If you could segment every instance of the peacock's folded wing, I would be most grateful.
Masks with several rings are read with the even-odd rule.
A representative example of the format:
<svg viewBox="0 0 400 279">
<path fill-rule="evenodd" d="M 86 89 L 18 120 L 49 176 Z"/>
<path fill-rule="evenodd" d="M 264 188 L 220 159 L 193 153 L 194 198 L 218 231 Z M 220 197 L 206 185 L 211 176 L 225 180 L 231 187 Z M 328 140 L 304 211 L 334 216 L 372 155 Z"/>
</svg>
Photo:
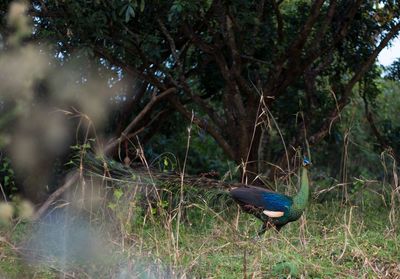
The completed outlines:
<svg viewBox="0 0 400 279">
<path fill-rule="evenodd" d="M 264 214 L 269 215 L 268 212 L 272 212 L 271 216 L 275 214 L 273 212 L 285 212 L 292 206 L 293 202 L 292 198 L 288 196 L 278 193 L 261 188 L 257 187 L 241 187 L 231 190 L 230 194 L 239 204 L 244 205 L 250 205 L 255 207 L 264 209 L 265 210 Z M 280 217 L 275 215 L 269 217 Z"/>
</svg>

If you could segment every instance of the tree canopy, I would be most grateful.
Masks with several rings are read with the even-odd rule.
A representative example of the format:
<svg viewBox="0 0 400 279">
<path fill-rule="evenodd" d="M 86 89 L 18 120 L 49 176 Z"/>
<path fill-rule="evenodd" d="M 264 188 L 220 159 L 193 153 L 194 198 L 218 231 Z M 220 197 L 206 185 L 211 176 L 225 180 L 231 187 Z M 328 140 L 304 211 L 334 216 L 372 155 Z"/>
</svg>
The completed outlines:
<svg viewBox="0 0 400 279">
<path fill-rule="evenodd" d="M 124 98 L 116 117 L 110 120 L 114 140 L 105 150 L 111 153 L 125 140 L 139 137 L 145 145 L 160 129 L 173 134 L 176 128 L 170 126 L 183 120 L 191 121 L 214 139 L 226 157 L 242 167 L 243 179 L 252 179 L 263 170 L 262 162 L 272 162 L 284 168 L 290 168 L 290 161 L 300 147 L 314 146 L 331 134 L 342 111 L 352 100 L 357 84 L 366 84 L 363 96 L 366 102 L 373 102 L 379 92 L 371 84 L 380 74 L 375 62 L 379 53 L 400 31 L 400 9 L 397 1 L 326 1 L 322 0 L 272 1 L 207 0 L 201 1 L 176 0 L 172 1 L 144 0 L 74 1 L 30 1 L 30 11 L 35 28 L 33 40 L 51 42 L 60 60 L 67 60 L 74 53 L 98 58 L 97 62 L 111 68 L 118 73 L 120 79 L 129 79 L 135 81 L 123 92 Z M 7 9 L 4 1 L 2 10 Z"/>
</svg>

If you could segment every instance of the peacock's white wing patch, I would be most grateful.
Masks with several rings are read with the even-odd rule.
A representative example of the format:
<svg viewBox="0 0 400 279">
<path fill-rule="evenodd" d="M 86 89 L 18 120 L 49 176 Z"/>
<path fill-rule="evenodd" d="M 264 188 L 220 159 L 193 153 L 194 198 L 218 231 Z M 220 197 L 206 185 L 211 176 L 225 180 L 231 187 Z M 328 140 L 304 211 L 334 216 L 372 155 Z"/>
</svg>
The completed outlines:
<svg viewBox="0 0 400 279">
<path fill-rule="evenodd" d="M 283 216 L 284 214 L 284 212 L 280 211 L 272 211 L 264 210 L 263 213 L 264 214 L 271 218 L 278 218 Z"/>
</svg>

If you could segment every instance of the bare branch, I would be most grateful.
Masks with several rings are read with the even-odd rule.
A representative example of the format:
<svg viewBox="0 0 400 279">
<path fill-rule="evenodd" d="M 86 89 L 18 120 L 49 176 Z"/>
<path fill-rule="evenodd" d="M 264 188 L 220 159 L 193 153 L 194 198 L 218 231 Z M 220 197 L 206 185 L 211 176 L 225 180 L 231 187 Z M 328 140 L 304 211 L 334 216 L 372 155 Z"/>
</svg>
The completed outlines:
<svg viewBox="0 0 400 279">
<path fill-rule="evenodd" d="M 148 82 L 137 82 L 132 90 L 134 95 L 129 98 L 123 108 L 121 112 L 121 116 L 118 120 L 116 131 L 117 134 L 120 134 L 125 128 L 127 124 L 127 119 L 131 114 L 135 107 L 137 107 L 140 101 L 141 101 L 147 90 L 148 84 L 149 86 Z"/>
<path fill-rule="evenodd" d="M 349 9 L 346 17 L 341 19 L 342 24 L 334 37 L 333 43 L 321 50 L 319 43 L 322 37 L 322 32 L 326 31 L 326 29 L 333 17 L 336 9 L 336 5 L 335 1 L 332 1 L 326 18 L 318 33 L 319 38 L 316 38 L 317 42 L 313 48 L 308 51 L 308 56 L 304 59 L 300 60 L 300 59 L 295 60 L 291 59 L 297 57 L 289 54 L 288 59 L 290 65 L 287 69 L 283 69 L 285 63 L 282 59 L 281 62 L 276 64 L 275 71 L 271 75 L 272 79 L 267 86 L 264 86 L 264 92 L 267 92 L 271 96 L 275 97 L 282 93 L 285 88 L 296 78 L 319 57 L 321 57 L 334 49 L 342 40 L 346 35 L 357 11 L 362 2 L 361 0 L 357 0 Z M 273 99 L 269 100 L 273 102 Z"/>
<path fill-rule="evenodd" d="M 140 121 L 142 121 L 145 116 L 149 113 L 150 113 L 156 103 L 157 103 L 171 94 L 176 92 L 176 88 L 169 88 L 163 92 L 158 95 L 154 95 L 151 99 L 135 118 L 132 121 L 125 129 L 118 138 L 115 139 L 108 143 L 104 149 L 104 154 L 108 155 L 107 154 L 116 147 L 124 140 L 126 139 L 127 134 L 131 132 L 133 128 L 137 126 Z"/>
<path fill-rule="evenodd" d="M 398 34 L 400 30 L 400 23 L 398 23 L 389 31 L 376 48 L 367 59 L 365 62 L 354 75 L 350 81 L 348 83 L 345 88 L 346 93 L 347 92 L 351 91 L 354 86 L 362 77 L 369 69 L 371 66 L 375 61 L 381 51 L 387 46 L 391 39 L 395 37 Z"/>
<path fill-rule="evenodd" d="M 330 3 L 330 5 L 328 11 L 322 24 L 315 37 L 316 41 L 315 43 L 319 45 L 321 41 L 324 37 L 327 30 L 330 25 L 335 14 L 337 5 L 337 1 L 336 0 L 332 0 Z"/>
<path fill-rule="evenodd" d="M 236 72 L 240 71 L 241 67 L 241 56 L 237 46 L 235 37 L 235 33 L 233 29 L 233 22 L 230 16 L 226 14 L 225 18 L 226 18 L 227 38 L 228 45 L 230 49 L 232 57 L 232 69 Z"/>
<path fill-rule="evenodd" d="M 235 125 L 235 129 L 231 129 L 229 130 L 237 132 L 236 126 L 239 126 L 240 134 L 241 138 L 239 142 L 244 146 L 248 146 L 249 141 L 248 138 L 248 131 L 246 125 L 246 118 L 247 112 L 242 99 L 240 93 L 239 87 L 235 78 L 240 77 L 240 73 L 232 76 L 232 71 L 229 67 L 224 55 L 220 52 L 218 48 L 214 46 L 212 47 L 202 41 L 194 32 L 190 32 L 191 28 L 187 25 L 185 28 L 186 35 L 190 37 L 195 44 L 196 45 L 205 52 L 213 56 L 220 70 L 220 72 L 226 83 L 226 94 L 230 96 L 224 99 L 226 109 L 229 111 L 226 116 L 228 119 L 230 114 L 232 119 L 233 114 L 238 114 L 237 119 L 242 119 L 239 123 L 235 124 L 235 121 L 226 121 Z M 231 133 L 230 134 L 231 138 L 232 137 L 236 136 Z M 241 89 L 243 86 L 243 82 L 241 82 Z M 236 72 L 233 70 L 233 74 Z M 217 141 L 217 138 L 213 136 Z M 232 45 L 231 47 L 236 47 Z"/>
<path fill-rule="evenodd" d="M 191 39 L 193 43 L 206 53 L 211 54 L 212 54 L 215 52 L 215 48 L 212 46 L 203 41 L 194 31 L 188 24 L 186 24 L 183 26 L 183 30 L 186 36 Z"/>
<path fill-rule="evenodd" d="M 370 125 L 372 132 L 378 141 L 382 148 L 387 148 L 388 146 L 388 144 L 386 140 L 379 131 L 377 127 L 373 118 L 372 112 L 369 110 L 369 106 L 368 101 L 364 93 L 363 95 L 362 93 L 362 98 L 364 102 L 364 106 L 365 112 L 366 117 Z"/>
<path fill-rule="evenodd" d="M 322 5 L 326 1 L 322 0 L 316 0 L 313 5 L 311 9 L 311 12 L 307 20 L 303 26 L 298 36 L 293 43 L 289 48 L 288 53 L 293 57 L 297 57 L 300 52 L 305 44 L 309 35 L 311 34 L 312 28 L 316 22 L 320 14 Z"/>
<path fill-rule="evenodd" d="M 179 69 L 182 70 L 182 67 L 178 54 L 174 40 L 163 23 L 160 19 L 157 19 L 157 21 L 159 25 L 161 30 L 165 36 L 166 37 L 171 49 L 171 53 L 175 60 L 175 62 L 178 66 Z"/>
<path fill-rule="evenodd" d="M 309 65 L 319 57 L 325 55 L 330 52 L 341 43 L 343 39 L 347 36 L 350 26 L 359 7 L 362 3 L 362 0 L 357 0 L 354 5 L 350 7 L 346 17 L 341 18 L 341 26 L 337 30 L 334 36 L 333 41 L 330 45 L 322 49 L 321 48 L 320 43 L 335 14 L 336 8 L 336 1 L 332 1 L 325 20 L 323 24 L 317 34 L 316 38 L 316 42 L 313 46 L 309 51 L 307 56 L 304 60 L 304 65 Z"/>
<path fill-rule="evenodd" d="M 220 129 L 223 129 L 224 124 L 220 116 L 203 100 L 199 96 L 193 92 L 191 88 L 187 82 L 183 72 L 182 71 L 182 64 L 180 60 L 180 56 L 178 54 L 175 43 L 172 37 L 166 27 L 159 18 L 157 21 L 163 33 L 167 39 L 171 48 L 171 52 L 180 71 L 181 72 L 180 77 L 180 81 L 182 84 L 184 90 L 195 103 L 200 106 Z M 174 82 L 173 83 L 177 85 L 178 83 L 171 75 L 170 79 Z"/>
<path fill-rule="evenodd" d="M 121 61 L 114 57 L 105 50 L 97 46 L 93 50 L 98 56 L 103 58 L 110 62 L 111 64 L 117 66 L 121 68 L 129 74 L 135 77 L 139 77 L 143 80 L 148 82 L 162 90 L 166 90 L 167 89 L 165 85 L 159 80 L 153 76 L 149 74 L 146 74 L 142 71 L 140 71 L 134 68 L 129 66 L 128 64 Z"/>
<path fill-rule="evenodd" d="M 330 128 L 339 118 L 341 112 L 348 102 L 348 96 L 355 85 L 368 70 L 376 59 L 381 50 L 385 47 L 388 43 L 400 30 L 400 22 L 394 26 L 371 54 L 364 63 L 345 86 L 342 94 L 342 98 L 339 100 L 337 105 L 330 115 L 323 123 L 320 128 L 318 132 L 313 135 L 310 139 L 310 144 L 316 144 L 326 136 L 329 132 Z"/>
<path fill-rule="evenodd" d="M 283 42 L 283 22 L 282 15 L 279 8 L 279 4 L 275 1 L 277 0 L 272 0 L 272 3 L 277 20 L 277 26 L 278 40 L 278 44 Z"/>
<path fill-rule="evenodd" d="M 209 124 L 195 116 L 193 122 L 201 128 L 207 131 L 217 142 L 223 149 L 230 159 L 235 159 L 235 153 L 231 148 L 231 146 L 227 143 L 222 135 L 214 128 Z M 187 119 L 189 120 L 192 118 L 192 114 L 175 98 L 169 98 L 170 103 Z"/>
<path fill-rule="evenodd" d="M 35 213 L 33 217 L 33 221 L 39 219 L 56 200 L 67 190 L 78 182 L 80 175 L 79 171 L 75 171 L 72 175 L 66 178 L 66 182 L 48 197 L 48 198 L 40 207 Z"/>
<path fill-rule="evenodd" d="M 309 16 L 302 28 L 297 37 L 281 57 L 278 58 L 269 74 L 270 78 L 268 84 L 264 86 L 263 92 L 267 93 L 268 95 L 275 96 L 281 92 L 290 82 L 296 78 L 295 74 L 299 72 L 298 67 L 300 54 L 310 35 L 313 27 L 317 20 L 321 12 L 321 8 L 325 0 L 316 0 L 313 5 Z M 290 72 L 292 73 L 287 73 L 282 70 L 287 63 L 290 64 Z"/>
</svg>

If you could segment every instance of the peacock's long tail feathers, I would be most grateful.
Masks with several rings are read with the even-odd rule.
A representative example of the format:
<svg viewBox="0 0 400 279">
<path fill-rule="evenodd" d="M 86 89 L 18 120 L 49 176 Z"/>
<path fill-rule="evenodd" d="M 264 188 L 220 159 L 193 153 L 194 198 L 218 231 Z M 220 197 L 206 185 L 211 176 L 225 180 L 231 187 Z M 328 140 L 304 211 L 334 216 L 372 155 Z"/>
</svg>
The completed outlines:
<svg viewBox="0 0 400 279">
<path fill-rule="evenodd" d="M 115 187 L 137 187 L 141 189 L 155 189 L 158 193 L 157 198 L 164 200 L 168 200 L 172 207 L 177 206 L 180 200 L 181 178 L 180 174 L 175 172 L 161 172 L 154 168 L 148 168 L 138 165 L 133 168 L 126 166 L 107 157 L 99 157 L 89 151 L 85 156 L 83 162 L 83 170 L 85 175 L 92 176 L 108 180 Z M 198 203 L 205 203 L 209 206 L 216 209 L 224 209 L 234 203 L 229 194 L 228 189 L 233 185 L 228 183 L 217 180 L 204 177 L 185 175 L 184 184 L 184 200 L 185 204 Z M 75 163 L 78 167 L 81 161 L 79 160 Z M 154 193 L 150 191 L 149 193 L 154 199 Z"/>
</svg>

